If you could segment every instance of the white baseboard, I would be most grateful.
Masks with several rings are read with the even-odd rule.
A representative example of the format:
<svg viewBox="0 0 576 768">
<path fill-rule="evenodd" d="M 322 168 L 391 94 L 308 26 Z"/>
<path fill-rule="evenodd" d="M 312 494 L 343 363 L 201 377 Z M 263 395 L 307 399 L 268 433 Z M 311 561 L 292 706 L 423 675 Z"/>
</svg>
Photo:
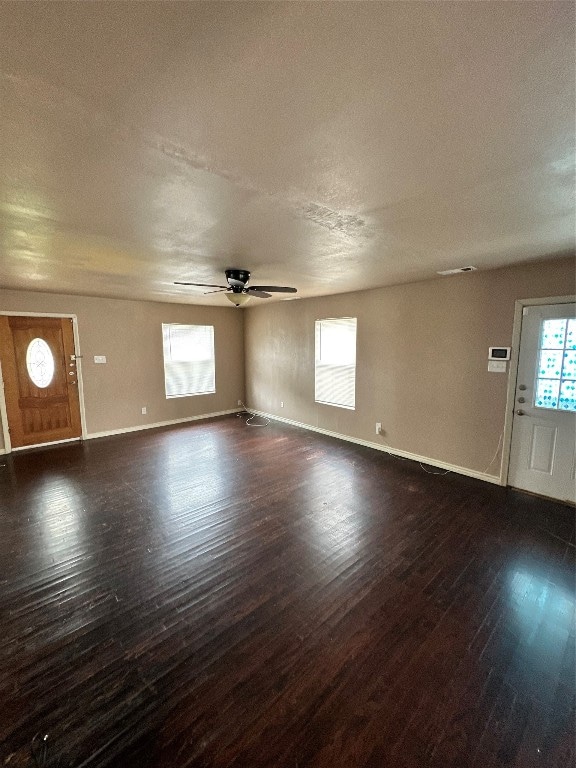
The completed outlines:
<svg viewBox="0 0 576 768">
<path fill-rule="evenodd" d="M 438 468 L 498 485 L 504 485 L 499 477 L 427 457 L 396 449 L 373 442 L 324 429 L 293 420 L 250 408 L 250 412 L 266 418 L 293 426 L 322 434 L 383 452 Z M 84 439 L 93 439 L 144 430 L 202 420 L 235 413 L 245 410 L 237 407 L 232 409 L 189 417 L 118 429 L 86 434 Z M 6 449 L 0 448 L 0 455 L 6 454 Z M 45 445 L 53 445 L 56 443 L 48 443 Z"/>
<path fill-rule="evenodd" d="M 220 416 L 236 413 L 242 410 L 240 407 L 211 413 L 165 421 L 142 425 L 118 429 L 86 434 L 84 439 L 93 439 L 155 428 L 185 423 L 199 420 L 203 420 Z"/>
<path fill-rule="evenodd" d="M 317 427 L 261 411 L 249 408 L 250 412 L 269 419 L 322 434 L 383 452 L 438 468 L 498 485 L 504 485 L 499 477 L 427 457 L 396 449 L 380 444 Z"/>
<path fill-rule="evenodd" d="M 80 437 L 75 437 L 66 439 L 47 442 L 29 445 L 14 447 L 12 448 L 12 452 L 26 451 L 32 449 L 44 447 L 50 447 L 55 445 L 59 445 L 67 443 L 78 442 L 83 438 Z"/>
</svg>

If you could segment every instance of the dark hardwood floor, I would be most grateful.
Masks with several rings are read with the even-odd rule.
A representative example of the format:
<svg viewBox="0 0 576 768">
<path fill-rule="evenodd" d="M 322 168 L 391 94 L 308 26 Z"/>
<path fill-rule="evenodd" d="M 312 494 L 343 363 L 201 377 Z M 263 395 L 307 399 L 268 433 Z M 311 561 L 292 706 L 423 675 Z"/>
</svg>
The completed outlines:
<svg viewBox="0 0 576 768">
<path fill-rule="evenodd" d="M 417 464 L 286 426 L 251 428 L 235 417 L 60 446 L 0 458 L 0 766 L 216 768 L 426 768 L 574 767 L 575 622 L 574 512 L 565 507 L 460 476 L 426 474 Z"/>
</svg>

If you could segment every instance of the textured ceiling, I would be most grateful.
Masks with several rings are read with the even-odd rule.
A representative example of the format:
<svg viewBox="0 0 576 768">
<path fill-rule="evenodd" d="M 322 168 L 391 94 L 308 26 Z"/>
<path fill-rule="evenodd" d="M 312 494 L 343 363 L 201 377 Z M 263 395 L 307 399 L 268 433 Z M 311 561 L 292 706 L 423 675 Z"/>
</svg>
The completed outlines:
<svg viewBox="0 0 576 768">
<path fill-rule="evenodd" d="M 175 280 L 221 283 L 226 266 L 251 269 L 253 282 L 296 286 L 300 296 L 322 295 L 432 277 L 437 270 L 473 264 L 482 269 L 563 254 L 574 249 L 574 4 L 570 2 L 443 2 L 108 3 L 0 3 L 0 287 L 224 305 L 223 297 L 172 285 Z"/>
</svg>

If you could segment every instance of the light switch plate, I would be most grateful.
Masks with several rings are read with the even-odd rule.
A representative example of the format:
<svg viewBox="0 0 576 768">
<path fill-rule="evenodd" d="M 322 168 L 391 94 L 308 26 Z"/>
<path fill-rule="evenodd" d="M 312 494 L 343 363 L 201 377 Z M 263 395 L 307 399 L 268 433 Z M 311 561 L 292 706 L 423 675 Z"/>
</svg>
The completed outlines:
<svg viewBox="0 0 576 768">
<path fill-rule="evenodd" d="M 95 355 L 94 358 L 94 363 L 99 364 L 105 364 L 107 361 L 106 356 L 102 355 Z"/>
<path fill-rule="evenodd" d="M 505 360 L 489 360 L 488 363 L 488 371 L 498 373 L 506 373 L 507 368 L 507 364 Z"/>
</svg>

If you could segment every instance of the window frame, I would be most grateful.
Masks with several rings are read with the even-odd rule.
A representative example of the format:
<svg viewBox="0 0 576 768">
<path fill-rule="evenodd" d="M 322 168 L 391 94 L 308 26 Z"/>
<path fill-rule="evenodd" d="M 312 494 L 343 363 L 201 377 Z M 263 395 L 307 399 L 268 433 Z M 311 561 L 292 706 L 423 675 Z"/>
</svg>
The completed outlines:
<svg viewBox="0 0 576 768">
<path fill-rule="evenodd" d="M 164 385 L 166 399 L 172 399 L 204 395 L 215 394 L 216 390 L 215 329 L 213 325 L 208 325 L 177 323 L 162 323 L 163 364 L 164 370 Z M 197 340 L 191 339 L 191 343 L 198 342 L 207 343 L 211 353 L 206 357 L 186 359 L 171 359 L 175 338 L 172 333 L 173 329 L 197 331 Z M 177 387 L 178 382 L 188 386 Z M 198 387 L 202 382 L 206 382 L 204 387 Z M 198 370 L 199 366 L 205 370 Z M 201 339 L 202 334 L 205 338 Z"/>
<path fill-rule="evenodd" d="M 356 410 L 356 378 L 357 356 L 357 317 L 341 317 L 339 318 L 324 318 L 315 320 L 315 387 L 314 398 L 316 403 L 351 410 Z M 353 330 L 354 335 L 353 348 L 353 362 L 336 362 L 322 360 L 322 350 L 323 346 L 322 335 L 323 328 L 332 334 L 340 327 L 348 334 Z M 330 345 L 327 357 L 332 358 L 334 351 L 334 345 Z M 338 397 L 337 391 L 347 392 L 347 397 Z M 328 376 L 330 380 L 326 382 Z"/>
<path fill-rule="evenodd" d="M 571 373 L 564 374 L 567 358 L 572 357 L 576 354 L 574 347 L 574 341 L 569 342 L 569 335 L 574 333 L 576 321 L 571 315 L 566 317 L 543 318 L 540 325 L 537 353 L 535 381 L 533 391 L 533 407 L 539 410 L 545 410 L 559 412 L 576 413 L 575 409 L 571 407 L 564 407 L 563 403 L 573 403 L 574 399 L 564 395 L 564 385 L 572 385 L 573 390 L 576 383 L 576 377 Z M 562 346 L 544 346 L 546 325 L 548 321 L 557 322 L 564 322 L 565 326 L 562 331 Z M 557 354 L 560 358 L 558 375 L 545 375 L 549 372 L 541 366 L 546 364 L 545 358 L 547 354 L 550 358 Z M 540 388 L 540 382 L 549 382 L 550 386 L 557 383 L 557 394 L 548 395 L 545 389 Z M 544 402 L 547 398 L 555 401 L 555 406 Z M 567 386 L 567 390 L 571 388 Z"/>
</svg>

